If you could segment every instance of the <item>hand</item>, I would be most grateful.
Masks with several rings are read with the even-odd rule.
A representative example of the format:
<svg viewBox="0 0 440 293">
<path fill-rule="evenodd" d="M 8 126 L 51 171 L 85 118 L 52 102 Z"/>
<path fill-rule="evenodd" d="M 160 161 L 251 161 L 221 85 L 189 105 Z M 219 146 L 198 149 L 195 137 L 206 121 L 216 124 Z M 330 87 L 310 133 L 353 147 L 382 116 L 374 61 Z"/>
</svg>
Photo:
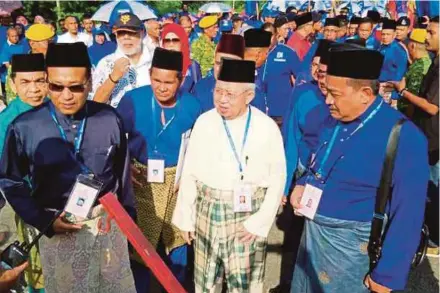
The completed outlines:
<svg viewBox="0 0 440 293">
<path fill-rule="evenodd" d="M 64 220 L 65 212 L 63 212 L 54 222 L 52 226 L 55 233 L 58 234 L 68 233 L 75 232 L 79 231 L 82 227 L 82 225 L 80 224 L 75 224 L 69 223 Z"/>
<path fill-rule="evenodd" d="M 392 290 L 388 288 L 375 282 L 371 279 L 370 275 L 368 275 L 365 280 L 364 283 L 365 285 L 370 291 L 378 293 L 390 293 L 391 291 Z"/>
<path fill-rule="evenodd" d="M 113 81 L 117 82 L 128 72 L 130 64 L 129 59 L 125 57 L 121 57 L 115 62 L 113 70 L 111 74 L 111 77 Z"/>
<path fill-rule="evenodd" d="M 393 87 L 398 92 L 399 92 L 406 88 L 406 81 L 404 77 L 400 82 L 396 81 L 391 81 L 387 82 L 387 86 L 389 87 Z"/>
<path fill-rule="evenodd" d="M 245 243 L 249 243 L 254 241 L 257 237 L 257 236 L 249 232 L 244 226 L 245 225 L 240 225 L 237 232 L 237 237 L 238 237 L 240 242 Z"/>
<path fill-rule="evenodd" d="M 13 287 L 23 271 L 28 267 L 28 262 L 25 262 L 19 266 L 15 267 L 12 269 L 1 272 L 0 279 L 0 292 L 9 292 L 9 290 Z"/>
<path fill-rule="evenodd" d="M 183 238 L 188 245 L 191 245 L 191 243 L 194 239 L 195 241 L 195 232 L 193 231 L 182 231 L 181 234 Z"/>
<path fill-rule="evenodd" d="M 132 163 L 131 168 L 131 178 L 133 183 L 139 187 L 141 187 L 143 186 L 141 182 L 140 182 L 136 179 L 136 175 L 140 175 L 142 171 L 139 168 L 135 167 Z"/>
<path fill-rule="evenodd" d="M 306 186 L 300 185 L 296 185 L 294 189 L 291 194 L 290 198 L 290 202 L 294 210 L 295 215 L 299 216 L 303 216 L 301 214 L 297 212 L 297 209 L 299 209 L 303 207 L 300 203 L 305 187 Z"/>
<path fill-rule="evenodd" d="M 281 205 L 284 206 L 286 205 L 287 201 L 287 196 L 283 195 L 281 201 Z"/>
</svg>

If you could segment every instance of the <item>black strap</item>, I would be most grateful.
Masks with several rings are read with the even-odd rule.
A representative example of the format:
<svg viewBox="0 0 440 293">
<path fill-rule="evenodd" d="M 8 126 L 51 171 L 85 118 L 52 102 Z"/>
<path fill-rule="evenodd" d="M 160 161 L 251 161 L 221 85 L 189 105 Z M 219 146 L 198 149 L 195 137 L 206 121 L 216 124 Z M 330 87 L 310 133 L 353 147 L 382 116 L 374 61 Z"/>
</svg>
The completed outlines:
<svg viewBox="0 0 440 293">
<path fill-rule="evenodd" d="M 377 193 L 375 207 L 375 211 L 372 223 L 368 248 L 370 260 L 370 272 L 375 268 L 381 256 L 382 245 L 384 236 L 382 233 L 384 223 L 386 206 L 391 194 L 392 186 L 392 177 L 395 161 L 400 134 L 402 126 L 406 119 L 402 118 L 394 125 L 389 136 L 386 151 L 386 155 L 383 166 L 380 183 Z"/>
</svg>

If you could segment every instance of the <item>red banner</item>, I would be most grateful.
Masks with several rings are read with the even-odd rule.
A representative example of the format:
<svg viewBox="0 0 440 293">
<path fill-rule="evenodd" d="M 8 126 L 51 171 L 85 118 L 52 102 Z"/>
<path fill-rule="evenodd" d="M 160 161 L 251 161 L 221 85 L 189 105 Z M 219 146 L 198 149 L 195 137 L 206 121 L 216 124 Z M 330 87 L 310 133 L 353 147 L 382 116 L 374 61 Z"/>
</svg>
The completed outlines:
<svg viewBox="0 0 440 293">
<path fill-rule="evenodd" d="M 142 258 L 145 263 L 150 269 L 157 279 L 168 293 L 187 293 L 158 254 L 155 249 L 143 234 L 133 220 L 118 201 L 116 196 L 110 193 L 108 193 L 99 200 L 106 210 L 110 217 L 109 221 L 114 219 L 121 230 L 126 236 L 128 240 Z"/>
</svg>

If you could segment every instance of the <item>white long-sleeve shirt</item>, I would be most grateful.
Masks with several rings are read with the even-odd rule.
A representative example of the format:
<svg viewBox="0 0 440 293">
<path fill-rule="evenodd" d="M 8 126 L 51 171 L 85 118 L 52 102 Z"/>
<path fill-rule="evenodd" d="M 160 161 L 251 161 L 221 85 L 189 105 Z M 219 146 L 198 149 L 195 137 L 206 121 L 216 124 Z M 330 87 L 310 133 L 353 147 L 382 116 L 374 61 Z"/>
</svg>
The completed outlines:
<svg viewBox="0 0 440 293">
<path fill-rule="evenodd" d="M 195 231 L 196 216 L 196 202 L 197 192 L 196 181 L 200 181 L 212 188 L 233 191 L 240 178 L 239 167 L 229 142 L 221 117 L 217 111 L 214 109 L 200 116 L 195 124 L 188 144 L 176 206 L 173 216 L 172 223 L 183 231 Z M 267 191 L 264 200 L 259 209 L 243 223 L 245 227 L 250 233 L 263 237 L 267 237 L 277 212 L 283 192 L 286 176 L 286 166 L 283 143 L 279 128 L 274 121 L 256 108 L 251 107 L 251 118 L 246 145 L 243 150 L 242 159 L 244 171 L 244 182 L 255 187 L 266 187 Z M 233 120 L 227 120 L 227 124 L 238 153 L 240 153 L 249 110 L 245 114 Z M 247 156 L 247 165 L 244 163 Z"/>
</svg>

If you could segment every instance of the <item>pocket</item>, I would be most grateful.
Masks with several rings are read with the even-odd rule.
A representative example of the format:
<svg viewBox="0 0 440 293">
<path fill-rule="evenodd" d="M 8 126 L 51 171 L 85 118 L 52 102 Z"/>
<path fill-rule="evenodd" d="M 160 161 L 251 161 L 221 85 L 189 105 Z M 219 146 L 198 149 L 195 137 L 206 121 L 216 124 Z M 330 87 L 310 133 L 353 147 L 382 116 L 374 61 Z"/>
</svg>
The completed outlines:
<svg viewBox="0 0 440 293">
<path fill-rule="evenodd" d="M 107 147 L 96 148 L 85 153 L 84 159 L 86 166 L 92 170 L 95 174 L 95 175 L 107 173 L 112 171 L 113 164 L 114 160 L 114 156 L 116 151 L 116 145 L 111 145 Z"/>
</svg>

